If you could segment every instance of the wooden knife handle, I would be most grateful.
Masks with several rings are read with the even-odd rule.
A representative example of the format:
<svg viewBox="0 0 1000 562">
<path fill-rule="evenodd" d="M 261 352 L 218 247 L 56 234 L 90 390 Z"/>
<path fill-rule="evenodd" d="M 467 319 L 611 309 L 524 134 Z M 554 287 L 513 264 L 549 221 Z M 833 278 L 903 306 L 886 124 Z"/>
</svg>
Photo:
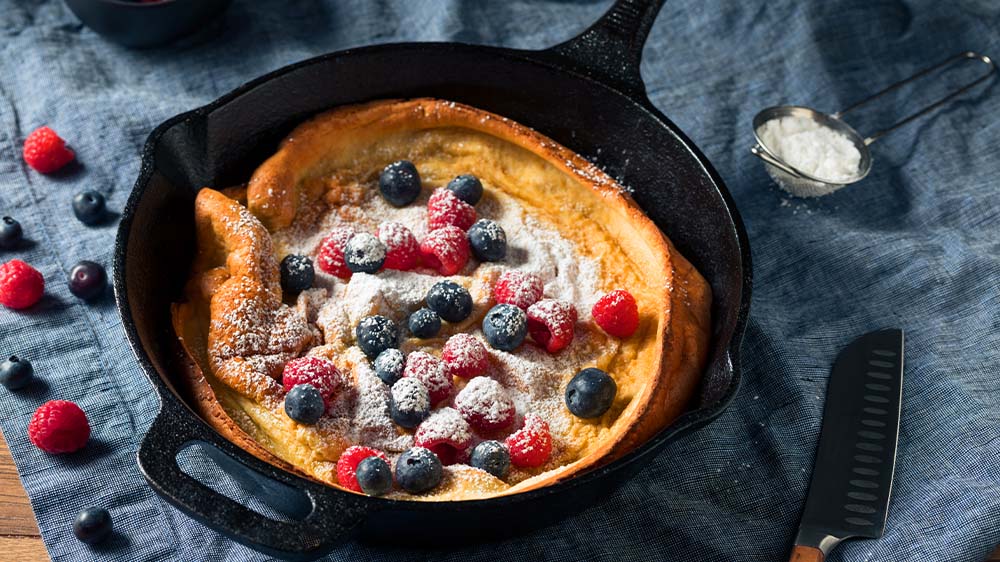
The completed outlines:
<svg viewBox="0 0 1000 562">
<path fill-rule="evenodd" d="M 807 546 L 795 545 L 791 554 L 790 562 L 823 562 L 824 558 L 823 552 L 816 548 Z"/>
</svg>

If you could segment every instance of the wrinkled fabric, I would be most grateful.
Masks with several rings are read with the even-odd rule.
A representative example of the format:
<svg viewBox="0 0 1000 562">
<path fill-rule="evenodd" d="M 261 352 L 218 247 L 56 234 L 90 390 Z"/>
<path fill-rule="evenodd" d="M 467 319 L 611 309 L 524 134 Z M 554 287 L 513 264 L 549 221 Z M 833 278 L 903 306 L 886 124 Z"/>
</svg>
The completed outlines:
<svg viewBox="0 0 1000 562">
<path fill-rule="evenodd" d="M 992 0 L 839 0 L 804 2 L 793 0 L 670 0 L 662 11 L 646 46 L 642 71 L 651 99 L 699 145 L 729 186 L 748 228 L 755 263 L 752 312 L 745 340 L 743 388 L 729 409 L 715 423 L 668 446 L 651 465 L 599 506 L 586 506 L 560 524 L 511 541 L 458 550 L 393 549 L 350 542 L 328 560 L 553 560 L 774 561 L 786 558 L 808 486 L 830 365 L 838 350 L 861 332 L 899 326 L 908 333 L 903 411 L 895 484 L 884 538 L 844 543 L 831 561 L 981 561 L 1000 539 L 1000 235 L 1000 124 L 998 79 L 872 145 L 876 164 L 867 180 L 819 200 L 799 200 L 777 189 L 749 151 L 752 116 L 763 107 L 793 102 L 832 112 L 933 62 L 968 48 L 1000 57 L 1000 5 Z M 111 296 L 88 305 L 67 291 L 67 271 L 81 258 L 110 265 L 117 220 L 87 228 L 73 218 L 69 200 L 80 189 L 97 189 L 107 196 L 110 209 L 120 211 L 138 174 L 140 147 L 154 126 L 173 115 L 204 104 L 262 73 L 322 53 L 353 46 L 394 41 L 450 40 L 537 49 L 569 38 L 596 20 L 608 5 L 607 0 L 490 2 L 355 0 L 300 2 L 236 0 L 225 15 L 199 34 L 166 48 L 135 52 L 109 43 L 79 23 L 61 1 L 16 0 L 0 9 L 0 213 L 15 216 L 24 226 L 30 246 L 0 257 L 25 259 L 41 270 L 48 284 L 44 301 L 24 313 L 0 309 L 0 352 L 30 358 L 41 382 L 22 394 L 0 391 L 0 422 L 50 552 L 55 560 L 267 560 L 186 517 L 162 501 L 143 480 L 134 461 L 138 442 L 157 410 L 157 400 L 128 347 Z M 55 397 L 77 401 L 89 415 L 94 433 L 88 448 L 73 455 L 47 456 L 29 444 L 25 428 L 36 406 Z M 79 160 L 66 172 L 44 177 L 26 168 L 19 155 L 27 133 L 45 123 L 65 136 Z M 878 109 L 849 116 L 863 133 L 888 125 L 979 68 L 891 95 Z M 80 507 L 108 506 L 119 531 L 109 543 L 92 550 L 72 537 L 70 522 Z M 185 456 L 189 471 L 218 477 L 209 462 Z M 234 484 L 221 477 L 216 485 L 246 497 Z"/>
</svg>

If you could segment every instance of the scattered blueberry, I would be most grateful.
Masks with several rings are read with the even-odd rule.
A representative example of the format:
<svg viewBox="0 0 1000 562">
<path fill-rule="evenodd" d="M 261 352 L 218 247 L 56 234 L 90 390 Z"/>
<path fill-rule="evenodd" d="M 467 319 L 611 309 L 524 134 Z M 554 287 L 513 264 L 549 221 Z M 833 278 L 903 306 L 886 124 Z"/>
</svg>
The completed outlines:
<svg viewBox="0 0 1000 562">
<path fill-rule="evenodd" d="M 103 294 L 107 285 L 107 278 L 105 270 L 100 264 L 88 260 L 84 260 L 79 262 L 71 269 L 69 277 L 69 289 L 73 295 L 84 300 L 91 300 Z"/>
<path fill-rule="evenodd" d="M 507 249 L 506 235 L 501 226 L 495 222 L 487 219 L 480 219 L 468 230 L 468 236 L 471 248 L 476 257 L 481 261 L 499 261 L 505 258 Z"/>
<path fill-rule="evenodd" d="M 411 493 L 421 493 L 431 490 L 441 482 L 443 471 L 441 462 L 435 454 L 428 449 L 421 447 L 415 447 L 405 451 L 396 461 L 396 480 L 403 489 Z"/>
<path fill-rule="evenodd" d="M 76 537 L 83 542 L 89 544 L 95 544 L 101 542 L 111 535 L 113 528 L 113 522 L 109 512 L 105 508 L 91 507 L 81 511 L 76 518 L 73 524 L 73 531 Z"/>
<path fill-rule="evenodd" d="M 527 334 L 527 318 L 525 312 L 516 306 L 509 304 L 499 304 L 490 309 L 483 320 L 482 327 L 486 340 L 493 348 L 505 351 L 511 351 L 520 346 Z"/>
<path fill-rule="evenodd" d="M 449 182 L 446 188 L 454 193 L 460 199 L 470 205 L 477 205 L 483 194 L 483 187 L 481 182 L 476 176 L 469 174 L 463 174 L 455 178 Z"/>
<path fill-rule="evenodd" d="M 379 315 L 362 318 L 356 328 L 355 333 L 358 345 L 368 358 L 373 360 L 381 353 L 387 349 L 398 347 L 399 334 L 396 326 L 389 318 Z"/>
<path fill-rule="evenodd" d="M 401 160 L 392 163 L 385 167 L 379 177 L 379 188 L 384 198 L 391 204 L 397 207 L 403 207 L 415 200 L 421 191 L 421 181 L 417 170 L 413 163 L 405 160 Z"/>
<path fill-rule="evenodd" d="M 375 273 L 380 270 L 385 261 L 387 251 L 385 245 L 374 235 L 367 233 L 359 233 L 351 237 L 344 249 L 344 262 L 353 273 Z"/>
<path fill-rule="evenodd" d="M 496 477 L 502 479 L 506 477 L 510 464 L 510 455 L 507 449 L 504 445 L 497 441 L 490 440 L 481 442 L 473 449 L 470 462 L 471 466 L 482 469 Z"/>
<path fill-rule="evenodd" d="M 449 322 L 459 322 L 465 319 L 472 313 L 472 297 L 467 289 L 451 281 L 441 281 L 432 286 L 426 297 L 427 306 L 443 319 Z"/>
<path fill-rule="evenodd" d="M 421 422 L 429 416 L 431 404 L 428 390 L 420 381 L 412 377 L 403 377 L 393 384 L 390 393 L 390 416 L 394 422 L 402 427 L 410 429 L 417 427 Z"/>
<path fill-rule="evenodd" d="M 23 231 L 19 222 L 11 217 L 5 215 L 0 221 L 0 248 L 5 249 L 15 249 L 20 243 L 23 236 Z"/>
<path fill-rule="evenodd" d="M 74 213 L 78 220 L 87 225 L 95 225 L 99 223 L 104 219 L 105 213 L 105 198 L 101 193 L 92 190 L 88 190 L 80 193 L 75 196 L 72 203 Z"/>
<path fill-rule="evenodd" d="M 421 308 L 409 316 L 408 323 L 408 327 L 413 336 L 424 339 L 431 338 L 437 335 L 441 328 L 441 317 L 435 312 L 428 308 Z"/>
<path fill-rule="evenodd" d="M 280 266 L 280 281 L 283 291 L 292 294 L 297 294 L 310 288 L 314 282 L 315 272 L 313 263 L 310 257 L 294 254 L 288 254 L 282 260 Z"/>
<path fill-rule="evenodd" d="M 370 456 L 361 460 L 356 469 L 356 479 L 362 490 L 366 494 L 370 496 L 381 496 L 391 490 L 393 481 L 391 469 L 388 463 L 384 460 L 376 456 Z"/>
<path fill-rule="evenodd" d="M 377 376 L 387 385 L 391 386 L 402 377 L 405 364 L 405 358 L 403 354 L 400 350 L 394 348 L 390 348 L 381 352 L 376 358 L 373 363 L 373 368 Z"/>
<path fill-rule="evenodd" d="M 285 411 L 289 418 L 304 424 L 313 425 L 318 421 L 325 411 L 325 405 L 321 393 L 311 384 L 304 383 L 296 385 L 285 395 Z"/>
<path fill-rule="evenodd" d="M 12 391 L 21 389 L 25 387 L 32 381 L 33 375 L 33 369 L 31 363 L 27 360 L 12 355 L 6 360 L 0 363 L 0 383 L 7 389 Z"/>
<path fill-rule="evenodd" d="M 565 393 L 565 401 L 569 410 L 576 416 L 582 418 L 596 418 L 604 414 L 610 407 L 614 400 L 617 390 L 616 382 L 605 371 L 595 368 L 586 368 L 577 373 L 568 384 Z"/>
</svg>

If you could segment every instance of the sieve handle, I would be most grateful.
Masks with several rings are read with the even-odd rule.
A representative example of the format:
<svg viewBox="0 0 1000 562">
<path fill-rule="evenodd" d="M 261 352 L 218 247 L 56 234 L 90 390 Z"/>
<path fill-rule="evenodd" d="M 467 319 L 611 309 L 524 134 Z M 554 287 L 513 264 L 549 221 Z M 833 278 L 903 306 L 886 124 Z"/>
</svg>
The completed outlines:
<svg viewBox="0 0 1000 562">
<path fill-rule="evenodd" d="M 849 112 L 909 83 L 924 77 L 941 71 L 952 66 L 956 66 L 965 61 L 978 61 L 988 66 L 988 71 L 975 80 L 950 93 L 941 99 L 894 124 L 865 138 L 864 143 L 869 145 L 879 138 L 900 127 L 926 114 L 989 78 L 998 69 L 995 63 L 990 57 L 970 51 L 966 51 L 949 58 L 942 62 L 925 69 L 882 90 L 855 104 L 832 115 L 833 117 L 840 118 Z"/>
</svg>

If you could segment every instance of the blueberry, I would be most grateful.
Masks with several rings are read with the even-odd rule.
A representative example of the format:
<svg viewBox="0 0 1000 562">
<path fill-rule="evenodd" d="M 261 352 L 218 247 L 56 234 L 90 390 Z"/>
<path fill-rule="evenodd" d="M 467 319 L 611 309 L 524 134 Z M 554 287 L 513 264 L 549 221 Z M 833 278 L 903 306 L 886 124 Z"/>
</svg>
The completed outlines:
<svg viewBox="0 0 1000 562">
<path fill-rule="evenodd" d="M 482 327 L 486 340 L 493 348 L 505 351 L 511 351 L 520 346 L 527 334 L 527 318 L 525 312 L 516 306 L 509 304 L 497 304 L 487 313 L 483 320 Z"/>
<path fill-rule="evenodd" d="M 106 539 L 113 532 L 113 522 L 109 512 L 105 509 L 97 507 L 91 507 L 81 511 L 76 518 L 73 524 L 73 531 L 76 537 L 83 542 L 89 544 L 96 544 Z"/>
<path fill-rule="evenodd" d="M 390 393 L 390 416 L 394 422 L 402 427 L 410 429 L 417 427 L 421 422 L 429 416 L 431 403 L 428 390 L 418 379 L 410 377 L 405 377 L 398 380 L 392 387 Z"/>
<path fill-rule="evenodd" d="M 33 380 L 33 369 L 31 363 L 27 360 L 21 359 L 13 355 L 6 360 L 0 363 L 0 383 L 7 389 L 12 391 L 21 389 L 27 386 Z"/>
<path fill-rule="evenodd" d="M 91 300 L 103 294 L 107 285 L 107 278 L 105 270 L 100 264 L 88 260 L 84 260 L 79 262 L 71 269 L 69 277 L 69 288 L 71 293 L 77 297 L 86 300 Z"/>
<path fill-rule="evenodd" d="M 506 476 L 510 465 L 510 456 L 506 447 L 497 441 L 482 441 L 473 449 L 470 462 L 471 466 L 482 469 L 496 477 L 502 479 Z"/>
<path fill-rule="evenodd" d="M 396 460 L 396 480 L 403 489 L 411 493 L 421 493 L 431 490 L 441 482 L 443 471 L 441 462 L 435 454 L 428 449 L 420 447 L 415 447 L 406 451 Z"/>
<path fill-rule="evenodd" d="M 472 313 L 472 297 L 467 289 L 451 281 L 441 281 L 432 286 L 426 297 L 427 306 L 443 319 L 449 322 L 459 322 L 465 319 Z"/>
<path fill-rule="evenodd" d="M 384 168 L 379 177 L 379 188 L 384 198 L 391 204 L 397 207 L 403 207 L 414 201 L 421 192 L 421 181 L 417 170 L 413 163 L 406 160 L 400 160 L 390 164 Z"/>
<path fill-rule="evenodd" d="M 393 481 L 391 469 L 388 463 L 384 460 L 376 456 L 371 456 L 361 460 L 356 469 L 356 478 L 359 485 L 364 493 L 370 496 L 381 496 L 391 490 Z"/>
<path fill-rule="evenodd" d="M 616 382 L 605 371 L 595 368 L 586 368 L 577 373 L 568 384 L 565 393 L 565 401 L 569 410 L 576 416 L 582 418 L 594 418 L 599 417 L 607 411 L 613 403 L 617 390 Z"/>
<path fill-rule="evenodd" d="M 310 288 L 314 282 L 315 272 L 313 262 L 309 257 L 295 254 L 289 254 L 284 257 L 280 265 L 280 281 L 282 289 L 286 292 L 292 294 L 297 294 Z"/>
<path fill-rule="evenodd" d="M 368 233 L 359 233 L 351 237 L 344 249 L 344 262 L 353 273 L 366 273 L 373 274 L 380 270 L 385 261 L 386 255 L 386 247 L 377 237 Z"/>
<path fill-rule="evenodd" d="M 411 314 L 408 320 L 408 327 L 413 336 L 424 339 L 436 336 L 439 332 L 441 328 L 441 318 L 437 313 L 428 308 L 422 308 Z"/>
<path fill-rule="evenodd" d="M 495 222 L 487 219 L 480 219 L 468 230 L 468 237 L 472 251 L 480 261 L 499 261 L 505 258 L 507 249 L 506 235 L 501 226 Z"/>
<path fill-rule="evenodd" d="M 311 384 L 304 383 L 295 385 L 285 396 L 285 411 L 289 418 L 306 425 L 314 425 L 325 412 L 325 404 L 322 396 L 319 391 Z"/>
<path fill-rule="evenodd" d="M 379 315 L 362 318 L 356 328 L 355 333 L 359 347 L 369 359 L 375 359 L 381 353 L 387 349 L 398 348 L 399 333 L 396 326 L 390 319 Z"/>
<path fill-rule="evenodd" d="M 378 355 L 373 363 L 373 368 L 377 376 L 387 385 L 391 386 L 402 377 L 405 364 L 405 358 L 403 354 L 400 350 L 393 348 L 385 350 Z"/>
<path fill-rule="evenodd" d="M 88 190 L 80 193 L 75 196 L 72 203 L 74 213 L 78 220 L 87 225 L 95 225 L 99 223 L 104 219 L 105 213 L 105 198 L 101 193 L 92 190 Z"/>
<path fill-rule="evenodd" d="M 15 249 L 20 243 L 23 236 L 23 231 L 19 222 L 11 217 L 5 215 L 0 221 L 0 248 L 5 249 Z"/>
<path fill-rule="evenodd" d="M 483 194 L 483 187 L 481 182 L 476 176 L 469 174 L 463 174 L 455 178 L 449 182 L 446 188 L 454 193 L 461 200 L 471 205 L 477 205 Z"/>
</svg>

